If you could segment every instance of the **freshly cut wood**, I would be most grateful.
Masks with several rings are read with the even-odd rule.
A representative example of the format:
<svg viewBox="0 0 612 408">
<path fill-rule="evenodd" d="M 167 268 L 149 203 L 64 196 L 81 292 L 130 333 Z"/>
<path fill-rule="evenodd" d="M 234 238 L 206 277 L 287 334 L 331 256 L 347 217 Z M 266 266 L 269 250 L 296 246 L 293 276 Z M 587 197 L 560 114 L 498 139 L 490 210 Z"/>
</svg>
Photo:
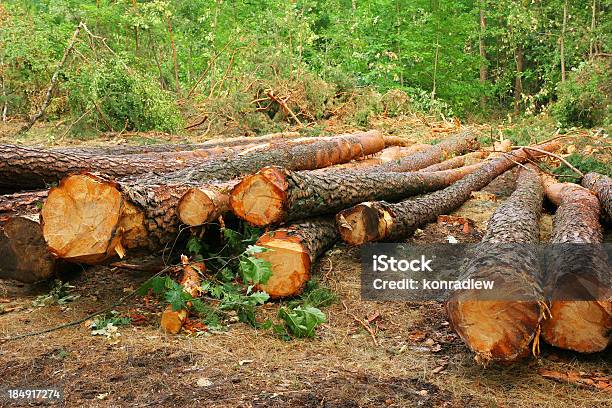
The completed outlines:
<svg viewBox="0 0 612 408">
<path fill-rule="evenodd" d="M 419 170 L 429 166 L 443 161 L 456 154 L 460 154 L 467 151 L 476 149 L 478 145 L 475 134 L 471 130 L 467 129 L 454 136 L 446 139 L 439 143 L 423 151 L 403 158 L 398 161 L 386 163 L 380 166 L 381 170 L 402 172 Z"/>
<path fill-rule="evenodd" d="M 183 254 L 182 259 L 182 275 L 180 281 L 184 291 L 188 293 L 192 298 L 196 298 L 200 295 L 201 282 L 200 273 L 204 273 L 205 269 L 205 265 L 202 263 L 190 263 L 188 259 Z M 186 309 L 174 310 L 172 306 L 168 305 L 162 314 L 160 325 L 163 331 L 170 334 L 178 334 L 183 326 L 188 316 L 188 310 Z M 191 302 L 188 302 L 187 306 L 191 306 Z"/>
<path fill-rule="evenodd" d="M 158 249 L 176 239 L 180 224 L 176 211 L 179 200 L 189 188 L 209 185 L 212 181 L 229 180 L 254 172 L 267 165 L 277 164 L 294 169 L 311 169 L 349 161 L 355 158 L 375 153 L 384 148 L 384 139 L 378 131 L 360 133 L 319 139 L 307 144 L 287 142 L 275 144 L 273 148 L 259 148 L 227 158 L 214 158 L 199 166 L 162 175 L 152 174 L 112 181 L 90 174 L 73 175 L 62 180 L 58 187 L 51 189 L 41 212 L 44 236 L 52 253 L 61 258 L 76 262 L 98 263 L 115 254 L 122 256 L 126 249 L 140 248 Z"/>
<path fill-rule="evenodd" d="M 32 283 L 50 278 L 57 272 L 59 262 L 48 252 L 37 217 L 38 216 L 18 216 L 4 217 L 0 222 L 0 278 L 17 280 L 26 283 Z"/>
<path fill-rule="evenodd" d="M 383 201 L 371 202 L 365 202 L 342 211 L 337 216 L 337 223 L 340 235 L 343 241 L 353 245 L 361 245 L 367 242 L 399 239 L 408 235 L 421 225 L 435 221 L 438 215 L 446 214 L 462 205 L 465 201 L 469 199 L 472 192 L 482 189 L 496 177 L 520 163 L 540 157 L 542 153 L 521 149 L 514 151 L 487 162 L 471 174 L 444 189 L 418 197 L 408 199 L 394 204 Z M 537 146 L 540 150 L 552 151 L 557 150 L 560 144 L 556 141 Z"/>
<path fill-rule="evenodd" d="M 612 178 L 595 172 L 591 172 L 584 175 L 581 185 L 596 193 L 600 203 L 601 209 L 601 217 L 604 223 L 608 225 L 612 225 Z"/>
<path fill-rule="evenodd" d="M 596 196 L 589 190 L 571 183 L 558 183 L 553 177 L 542 175 L 547 197 L 558 206 L 553 221 L 553 229 L 548 257 L 551 261 L 546 271 L 543 281 L 546 298 L 549 302 L 550 318 L 542 323 L 542 338 L 548 343 L 557 347 L 587 353 L 602 351 L 612 342 L 612 289 L 609 284 L 612 280 L 612 270 L 607 261 L 607 255 L 601 245 L 603 238 L 602 230 L 599 220 L 600 207 Z"/>
<path fill-rule="evenodd" d="M 450 323 L 460 337 L 476 355 L 476 360 L 485 364 L 491 361 L 510 362 L 527 356 L 532 349 L 531 342 L 536 341 L 540 325 L 546 310 L 542 290 L 538 283 L 540 272 L 536 245 L 539 241 L 539 219 L 543 197 L 543 190 L 538 173 L 538 169 L 520 169 L 515 192 L 495 211 L 488 223 L 487 230 L 478 249 L 473 253 L 461 276 L 478 281 L 494 281 L 494 289 L 478 290 L 461 290 L 453 292 L 446 305 Z"/>
<path fill-rule="evenodd" d="M 272 275 L 266 283 L 258 285 L 258 289 L 266 292 L 273 298 L 294 296 L 300 294 L 311 275 L 311 269 L 316 259 L 320 256 L 338 240 L 338 236 L 333 220 L 329 218 L 316 218 L 310 220 L 297 223 L 281 229 L 266 233 L 260 237 L 256 244 L 269 249 L 268 251 L 256 254 L 256 256 L 271 263 Z"/>
<path fill-rule="evenodd" d="M 380 172 L 377 167 L 358 169 L 296 172 L 278 167 L 267 167 L 252 175 L 244 178 L 231 192 L 230 203 L 234 214 L 254 225 L 264 226 L 311 216 L 334 213 L 340 210 L 367 200 L 379 199 L 396 200 L 444 188 L 477 169 L 481 165 L 477 164 L 472 166 L 437 172 Z"/>
<path fill-rule="evenodd" d="M 33 214 L 39 212 L 42 205 L 48 194 L 47 189 L 42 191 L 34 191 L 17 193 L 5 195 L 0 195 L 0 214 Z"/>
<path fill-rule="evenodd" d="M 211 139 L 203 142 L 195 143 L 160 144 L 138 145 L 129 145 L 123 144 L 107 146 L 82 146 L 54 148 L 48 150 L 58 153 L 95 155 L 110 156 L 155 153 L 174 152 L 189 151 L 216 148 L 231 147 L 236 147 L 270 142 L 285 139 L 292 139 L 300 137 L 299 132 L 280 132 L 261 136 L 247 137 L 246 136 L 240 137 Z"/>
<path fill-rule="evenodd" d="M 447 170 L 474 164 L 486 158 L 490 153 L 486 151 L 476 151 L 478 152 L 473 152 L 460 156 L 455 157 L 430 166 L 424 168 L 419 171 L 429 172 Z"/>
</svg>

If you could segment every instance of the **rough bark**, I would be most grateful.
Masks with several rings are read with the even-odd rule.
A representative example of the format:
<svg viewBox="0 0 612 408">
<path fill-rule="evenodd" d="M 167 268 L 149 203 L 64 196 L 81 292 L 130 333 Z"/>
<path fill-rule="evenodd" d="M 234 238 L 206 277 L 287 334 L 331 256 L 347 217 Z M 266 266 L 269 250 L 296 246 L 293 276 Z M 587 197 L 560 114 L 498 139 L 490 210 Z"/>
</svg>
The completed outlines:
<svg viewBox="0 0 612 408">
<path fill-rule="evenodd" d="M 191 226 L 196 226 L 213 222 L 226 213 L 231 211 L 230 200 L 230 195 L 231 191 L 241 180 L 235 180 L 230 182 L 218 183 L 212 183 L 206 186 L 190 188 L 182 197 L 179 202 L 177 211 L 180 221 L 185 224 Z M 404 156 L 431 147 L 429 145 L 416 144 L 408 147 L 403 147 L 397 146 L 386 148 L 379 154 L 374 157 L 361 160 L 355 160 L 348 163 L 333 166 L 329 169 L 350 169 L 359 168 L 377 165 L 393 160 L 398 160 Z M 327 168 L 312 171 L 324 173 Z"/>
<path fill-rule="evenodd" d="M 543 190 L 536 168 L 520 170 L 515 192 L 497 209 L 489 221 L 486 233 L 479 248 L 474 253 L 462 272 L 462 276 L 479 281 L 494 281 L 494 290 L 462 290 L 453 292 L 446 305 L 452 327 L 476 355 L 476 360 L 483 363 L 491 361 L 511 362 L 529 355 L 532 341 L 537 341 L 540 323 L 544 317 L 545 307 L 542 290 L 538 283 L 540 273 L 536 245 L 539 240 L 539 219 L 543 197 Z M 537 342 L 533 349 L 537 349 Z"/>
<path fill-rule="evenodd" d="M 256 244 L 271 250 L 256 254 L 257 257 L 264 259 L 271 263 L 272 275 L 266 283 L 258 285 L 258 289 L 266 291 L 273 298 L 286 297 L 298 295 L 303 289 L 311 274 L 311 269 L 316 259 L 320 256 L 338 240 L 338 236 L 333 220 L 329 218 L 316 218 L 288 226 L 262 235 Z"/>
<path fill-rule="evenodd" d="M 381 170 L 390 171 L 402 172 L 419 170 L 426 167 L 443 161 L 456 154 L 460 154 L 466 151 L 473 150 L 478 146 L 475 135 L 471 130 L 467 129 L 461 132 L 456 136 L 448 138 L 424 151 L 405 157 L 398 161 L 386 163 L 380 166 Z"/>
<path fill-rule="evenodd" d="M 468 165 L 474 164 L 486 158 L 490 153 L 485 151 L 478 151 L 455 157 L 432 165 L 419 170 L 425 172 L 430 172 L 446 170 L 452 169 Z"/>
<path fill-rule="evenodd" d="M 59 263 L 49 252 L 43 238 L 40 226 L 36 216 L 17 216 L 13 217 L 4 217 L 0 222 L 0 279 L 12 279 L 27 283 L 32 283 L 50 278 L 58 269 Z"/>
<path fill-rule="evenodd" d="M 201 282 L 200 273 L 204 273 L 206 269 L 204 263 L 190 263 L 186 256 L 182 255 L 182 275 L 180 279 L 180 283 L 183 287 L 184 291 L 188 293 L 192 298 L 196 298 L 200 295 Z M 174 310 L 172 306 L 168 305 L 162 314 L 160 324 L 163 331 L 170 334 L 178 334 L 183 326 L 189 314 L 187 309 Z M 186 304 L 190 307 L 190 303 Z"/>
<path fill-rule="evenodd" d="M 599 200 L 601 208 L 601 218 L 604 223 L 608 225 L 612 225 L 612 178 L 596 173 L 592 172 L 585 175 L 582 180 L 582 186 L 585 187 L 594 192 Z"/>
<path fill-rule="evenodd" d="M 398 239 L 408 235 L 421 225 L 435 221 L 438 215 L 446 214 L 462 205 L 470 196 L 472 192 L 482 189 L 496 177 L 520 163 L 540 157 L 542 153 L 520 149 L 511 153 L 505 154 L 488 162 L 468 176 L 444 189 L 418 197 L 409 199 L 393 204 L 384 201 L 372 202 L 366 202 L 344 210 L 337 215 L 338 228 L 342 239 L 346 242 L 353 245 L 360 245 L 367 242 Z M 559 143 L 555 141 L 537 147 L 543 150 L 552 151 L 559 147 Z"/>
<path fill-rule="evenodd" d="M 49 196 L 42 209 L 43 233 L 51 251 L 58 257 L 78 262 L 97 263 L 116 253 L 122 257 L 125 250 L 139 247 L 160 248 L 176 239 L 180 224 L 176 212 L 179 200 L 189 188 L 209 185 L 212 180 L 228 180 L 257 171 L 262 167 L 276 163 L 293 169 L 315 168 L 348 161 L 355 158 L 375 153 L 383 148 L 383 138 L 377 131 L 327 138 L 320 138 L 308 144 L 286 142 L 273 148 L 260 148 L 234 156 L 232 159 L 220 158 L 209 160 L 204 167 L 162 175 L 150 174 L 132 178 L 127 178 L 114 182 L 91 174 L 73 175 L 63 180 L 58 187 L 51 189 Z"/>
<path fill-rule="evenodd" d="M 322 172 L 310 171 L 295 172 L 278 167 L 268 167 L 251 176 L 245 178 L 231 191 L 230 202 L 234 214 L 254 225 L 263 226 L 324 214 L 330 214 L 367 200 L 398 200 L 411 196 L 437 190 L 446 187 L 478 168 L 479 164 L 462 168 L 436 172 L 380 172 L 377 167 L 362 169 L 330 170 Z"/>
<path fill-rule="evenodd" d="M 31 214 L 38 213 L 42 207 L 42 205 L 48 194 L 47 189 L 42 191 L 34 191 L 17 193 L 0 196 L 0 215 L 5 214 Z"/>
<path fill-rule="evenodd" d="M 545 295 L 549 302 L 550 318 L 542 323 L 542 338 L 548 343 L 557 347 L 587 353 L 602 351 L 610 344 L 612 329 L 612 290 L 610 286 L 612 271 L 607 261 L 607 256 L 601 245 L 603 240 L 602 229 L 599 223 L 599 203 L 596 197 L 591 191 L 572 183 L 559 183 L 552 177 L 543 176 L 547 197 L 558 206 L 553 222 L 553 229 L 548 257 L 550 261 L 543 279 Z"/>
</svg>

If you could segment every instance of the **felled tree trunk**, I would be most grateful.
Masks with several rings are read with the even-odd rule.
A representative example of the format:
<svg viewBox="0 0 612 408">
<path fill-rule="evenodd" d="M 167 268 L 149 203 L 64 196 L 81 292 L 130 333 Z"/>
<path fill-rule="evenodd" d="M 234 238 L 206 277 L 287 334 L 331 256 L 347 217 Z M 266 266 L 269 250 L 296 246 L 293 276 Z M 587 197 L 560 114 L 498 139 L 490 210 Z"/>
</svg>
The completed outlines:
<svg viewBox="0 0 612 408">
<path fill-rule="evenodd" d="M 6 217 L 0 221 L 0 278 L 17 280 L 26 283 L 32 283 L 50 278 L 55 274 L 58 269 L 59 263 L 49 252 L 45 243 L 37 216 L 16 216 Z"/>
<path fill-rule="evenodd" d="M 287 139 L 294 139 L 300 137 L 299 132 L 280 132 L 261 136 L 225 138 L 213 139 L 198 143 L 157 144 L 145 145 L 126 145 L 98 146 L 94 147 L 86 146 L 54 148 L 48 149 L 52 152 L 70 154 L 80 154 L 110 156 L 154 153 L 175 152 L 187 151 L 231 147 L 238 147 L 248 145 L 252 145 Z"/>
<path fill-rule="evenodd" d="M 255 255 L 271 263 L 272 277 L 264 284 L 258 285 L 258 289 L 266 292 L 273 298 L 294 296 L 300 294 L 311 275 L 311 269 L 316 259 L 320 256 L 338 240 L 338 236 L 333 220 L 329 218 L 317 218 L 294 224 L 287 227 L 263 234 L 255 244 L 269 249 L 270 250 Z"/>
<path fill-rule="evenodd" d="M 478 151 L 455 157 L 432 165 L 424 168 L 419 171 L 429 172 L 447 170 L 474 164 L 484 159 L 488 156 L 490 152 L 482 151 Z"/>
<path fill-rule="evenodd" d="M 306 169 L 328 166 L 335 163 L 341 163 L 382 150 L 384 141 L 380 132 L 369 132 L 319 139 L 308 144 L 286 142 L 270 148 L 260 148 L 229 158 L 220 158 L 207 161 L 206 166 L 183 170 L 161 176 L 153 174 L 113 182 L 90 174 L 74 175 L 62 180 L 59 186 L 51 190 L 42 210 L 43 233 L 51 251 L 58 257 L 77 262 L 97 263 L 116 253 L 122 256 L 125 249 L 141 247 L 159 248 L 175 239 L 180 228 L 176 210 L 179 200 L 189 188 L 207 185 L 214 180 L 228 180 L 257 171 L 262 167 L 275 163 L 291 168 Z"/>
<path fill-rule="evenodd" d="M 595 193 L 599 200 L 601 208 L 601 217 L 604 223 L 608 225 L 612 225 L 612 178 L 593 172 L 586 174 L 582 180 L 582 185 Z"/>
<path fill-rule="evenodd" d="M 232 190 L 230 200 L 233 211 L 236 215 L 254 225 L 263 226 L 299 219 L 304 217 L 333 213 L 366 200 L 380 199 L 395 200 L 444 188 L 478 168 L 479 164 L 472 166 L 438 172 L 416 172 L 402 173 L 378 171 L 378 167 L 340 171 L 332 170 L 323 172 L 311 171 L 295 172 L 277 167 L 264 168 L 255 174 L 245 178 Z"/>
<path fill-rule="evenodd" d="M 496 177 L 520 163 L 540 157 L 541 153 L 529 151 L 525 149 L 520 149 L 488 162 L 468 176 L 444 189 L 418 197 L 405 200 L 394 204 L 383 201 L 371 202 L 365 202 L 342 211 L 337 216 L 337 223 L 342 240 L 353 245 L 361 245 L 367 242 L 399 239 L 408 235 L 421 225 L 435 221 L 438 215 L 446 214 L 462 205 L 470 197 L 472 192 L 482 189 Z M 560 145 L 555 141 L 538 147 L 543 150 L 554 151 Z"/>
<path fill-rule="evenodd" d="M 31 214 L 38 213 L 42 205 L 48 194 L 47 189 L 42 191 L 34 191 L 10 194 L 6 195 L 0 195 L 0 214 Z"/>
<path fill-rule="evenodd" d="M 536 168 L 520 170 L 515 191 L 495 212 L 489 221 L 486 233 L 479 248 L 474 253 L 465 268 L 463 276 L 478 281 L 494 281 L 494 288 L 487 290 L 460 290 L 453 293 L 446 305 L 452 327 L 476 355 L 476 360 L 483 363 L 491 361 L 511 362 L 528 355 L 531 350 L 530 344 L 537 339 L 540 323 L 544 317 L 545 308 L 543 294 L 538 282 L 540 274 L 536 245 L 539 241 L 539 219 L 543 196 L 543 189 Z"/>
<path fill-rule="evenodd" d="M 603 240 L 602 229 L 599 223 L 599 203 L 596 196 L 589 190 L 571 183 L 559 183 L 552 177 L 543 176 L 547 197 L 558 206 L 554 218 L 548 258 L 550 261 L 543 280 L 546 298 L 549 302 L 550 318 L 542 323 L 542 337 L 548 343 L 557 347 L 587 353 L 602 351 L 610 344 L 612 329 L 612 271 L 607 261 L 607 255 L 601 245 Z"/>
<path fill-rule="evenodd" d="M 386 171 L 393 171 L 402 172 L 419 170 L 431 165 L 441 162 L 456 154 L 460 154 L 466 151 L 474 149 L 478 146 L 475 134 L 469 130 L 464 130 L 456 136 L 446 139 L 424 151 L 408 156 L 396 162 L 389 162 L 380 166 L 381 170 Z"/>
<path fill-rule="evenodd" d="M 193 298 L 197 298 L 200 294 L 201 282 L 200 273 L 205 273 L 205 265 L 202 263 L 190 263 L 186 256 L 182 255 L 182 275 L 180 281 L 183 290 Z M 168 305 L 162 314 L 160 325 L 163 331 L 170 334 L 178 334 L 183 326 L 187 318 L 189 313 L 187 309 L 174 310 L 172 305 Z M 189 307 L 192 305 L 188 302 Z"/>
</svg>

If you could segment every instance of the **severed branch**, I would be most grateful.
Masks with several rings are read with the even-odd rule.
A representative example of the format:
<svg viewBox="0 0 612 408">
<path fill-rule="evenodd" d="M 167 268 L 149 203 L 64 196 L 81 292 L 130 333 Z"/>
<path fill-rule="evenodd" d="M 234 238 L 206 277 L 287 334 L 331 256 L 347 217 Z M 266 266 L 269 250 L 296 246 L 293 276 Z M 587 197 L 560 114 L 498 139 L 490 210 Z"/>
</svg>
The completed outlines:
<svg viewBox="0 0 612 408">
<path fill-rule="evenodd" d="M 285 101 L 275 95 L 274 94 L 273 90 L 268 90 L 267 94 L 270 98 L 276 102 L 297 122 L 300 127 L 304 126 L 297 116 L 295 114 L 288 106 Z"/>
<path fill-rule="evenodd" d="M 584 174 L 578 169 L 572 165 L 566 160 L 562 157 L 554 153 L 549 152 L 538 148 L 527 146 L 513 146 L 513 148 L 521 148 L 538 152 L 552 157 L 557 159 L 567 166 L 569 168 L 579 175 L 580 177 L 584 177 Z"/>
</svg>

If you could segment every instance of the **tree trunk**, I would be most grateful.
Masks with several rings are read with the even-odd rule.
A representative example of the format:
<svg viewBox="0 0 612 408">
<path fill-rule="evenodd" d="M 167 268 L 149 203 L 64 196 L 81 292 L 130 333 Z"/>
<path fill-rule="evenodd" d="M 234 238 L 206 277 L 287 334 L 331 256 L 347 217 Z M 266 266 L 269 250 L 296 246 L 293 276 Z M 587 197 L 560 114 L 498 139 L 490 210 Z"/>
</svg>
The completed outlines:
<svg viewBox="0 0 612 408">
<path fill-rule="evenodd" d="M 191 188 L 183 195 L 179 202 L 177 211 L 180 221 L 185 224 L 191 226 L 197 226 L 213 222 L 226 213 L 231 211 L 230 200 L 230 195 L 231 191 L 241 180 L 234 180 L 229 182 L 212 184 L 206 186 Z M 362 160 L 358 160 L 343 164 L 332 166 L 331 169 L 351 169 L 377 165 L 393 160 L 397 160 L 406 155 L 430 147 L 429 145 L 416 144 L 408 147 L 402 147 L 396 146 L 387 148 L 375 157 Z M 327 167 L 319 170 L 313 170 L 313 172 L 320 172 L 323 174 L 327 171 Z"/>
<path fill-rule="evenodd" d="M 182 275 L 180 281 L 181 286 L 183 286 L 183 290 L 193 298 L 197 298 L 200 294 L 201 283 L 202 285 L 200 274 L 204 273 L 206 269 L 204 263 L 190 263 L 187 257 L 182 255 Z M 187 309 L 174 310 L 172 305 L 168 305 L 162 314 L 160 324 L 163 331 L 172 334 L 178 334 L 183 326 L 189 314 Z M 192 305 L 188 303 L 189 308 Z"/>
<path fill-rule="evenodd" d="M 406 157 L 397 162 L 389 162 L 379 167 L 384 171 L 394 171 L 398 172 L 415 171 L 448 159 L 451 155 L 459 154 L 477 148 L 478 144 L 476 140 L 476 136 L 471 130 L 464 130 L 456 136 L 446 139 L 426 150 Z"/>
<path fill-rule="evenodd" d="M 254 172 L 267 165 L 277 164 L 293 169 L 310 169 L 344 162 L 380 151 L 384 146 L 384 140 L 378 131 L 318 139 L 308 144 L 287 142 L 254 149 L 228 158 L 211 159 L 199 168 L 182 170 L 164 175 L 151 174 L 134 178 L 126 178 L 115 182 L 89 174 L 75 175 L 63 179 L 58 187 L 51 189 L 42 210 L 43 233 L 51 251 L 58 257 L 77 262 L 97 263 L 115 254 L 122 256 L 125 249 L 142 247 L 159 248 L 175 239 L 179 230 L 179 220 L 176 213 L 178 203 L 183 194 L 191 187 L 205 186 L 216 180 L 229 180 Z"/>
<path fill-rule="evenodd" d="M 320 256 L 338 240 L 337 232 L 332 218 L 316 218 L 288 226 L 265 234 L 260 237 L 256 244 L 271 250 L 256 254 L 256 256 L 271 263 L 272 275 L 266 283 L 258 285 L 258 289 L 266 292 L 273 298 L 285 297 L 298 295 L 303 289 L 311 274 L 311 269 L 316 259 Z"/>
<path fill-rule="evenodd" d="M 0 216 L 3 214 L 34 214 L 39 212 L 42 207 L 42 205 L 48 194 L 47 189 L 42 191 L 36 191 L 26 192 L 4 195 L 0 195 Z"/>
<path fill-rule="evenodd" d="M 548 343 L 557 347 L 587 353 L 602 351 L 611 343 L 612 323 L 612 289 L 610 285 L 611 270 L 607 260 L 607 255 L 601 245 L 603 239 L 601 226 L 599 222 L 599 202 L 592 192 L 582 187 L 569 183 L 558 183 L 553 177 L 544 177 L 547 197 L 558 206 L 554 217 L 551 244 L 547 258 L 551 260 L 543 280 L 546 298 L 550 302 L 549 307 L 551 317 L 542 323 L 542 338 Z"/>
<path fill-rule="evenodd" d="M 539 219 L 543 197 L 543 190 L 536 167 L 520 169 L 515 191 L 495 212 L 489 221 L 486 232 L 479 247 L 461 274 L 477 281 L 494 281 L 494 289 L 482 291 L 476 290 L 461 290 L 453 293 L 446 304 L 449 320 L 453 328 L 476 355 L 476 360 L 485 364 L 491 361 L 511 362 L 527 356 L 531 350 L 530 344 L 535 340 L 534 350 L 537 349 L 537 338 L 540 323 L 544 317 L 545 309 L 543 294 L 538 282 L 540 272 L 536 245 L 539 241 Z"/>
<path fill-rule="evenodd" d="M 461 180 L 442 190 L 418 197 L 392 204 L 383 201 L 373 202 L 366 202 L 340 212 L 337 216 L 337 222 L 341 238 L 346 242 L 353 245 L 361 245 L 367 242 L 398 239 L 408 235 L 421 225 L 435 221 L 438 215 L 446 214 L 462 205 L 470 197 L 472 192 L 482 189 L 495 178 L 519 163 L 539 157 L 542 153 L 520 149 L 486 163 L 480 168 Z M 537 147 L 551 152 L 559 147 L 559 143 L 555 141 Z"/>
<path fill-rule="evenodd" d="M 407 173 L 381 172 L 378 167 L 340 171 L 332 170 L 323 172 L 309 171 L 295 172 L 278 167 L 268 167 L 251 176 L 246 177 L 231 191 L 230 202 L 234 214 L 254 225 L 263 226 L 289 221 L 311 216 L 334 213 L 350 206 L 369 200 L 379 199 L 398 200 L 411 196 L 437 190 L 448 186 L 476 169 L 479 165 L 437 172 L 411 172 Z"/>
<path fill-rule="evenodd" d="M 604 223 L 608 225 L 612 225 L 612 178 L 596 173 L 593 172 L 586 174 L 582 180 L 582 186 L 585 187 L 594 192 L 599 200 L 601 208 L 601 218 Z"/>
<path fill-rule="evenodd" d="M 479 162 L 487 157 L 491 153 L 484 151 L 478 151 L 455 157 L 444 161 L 424 168 L 418 171 L 425 172 L 434 172 L 452 169 L 474 164 Z"/>
<path fill-rule="evenodd" d="M 12 279 L 27 283 L 32 283 L 50 278 L 57 271 L 59 263 L 49 252 L 43 238 L 40 226 L 36 216 L 17 216 L 6 219 L 0 223 L 0 275 L 0 279 Z"/>
</svg>

